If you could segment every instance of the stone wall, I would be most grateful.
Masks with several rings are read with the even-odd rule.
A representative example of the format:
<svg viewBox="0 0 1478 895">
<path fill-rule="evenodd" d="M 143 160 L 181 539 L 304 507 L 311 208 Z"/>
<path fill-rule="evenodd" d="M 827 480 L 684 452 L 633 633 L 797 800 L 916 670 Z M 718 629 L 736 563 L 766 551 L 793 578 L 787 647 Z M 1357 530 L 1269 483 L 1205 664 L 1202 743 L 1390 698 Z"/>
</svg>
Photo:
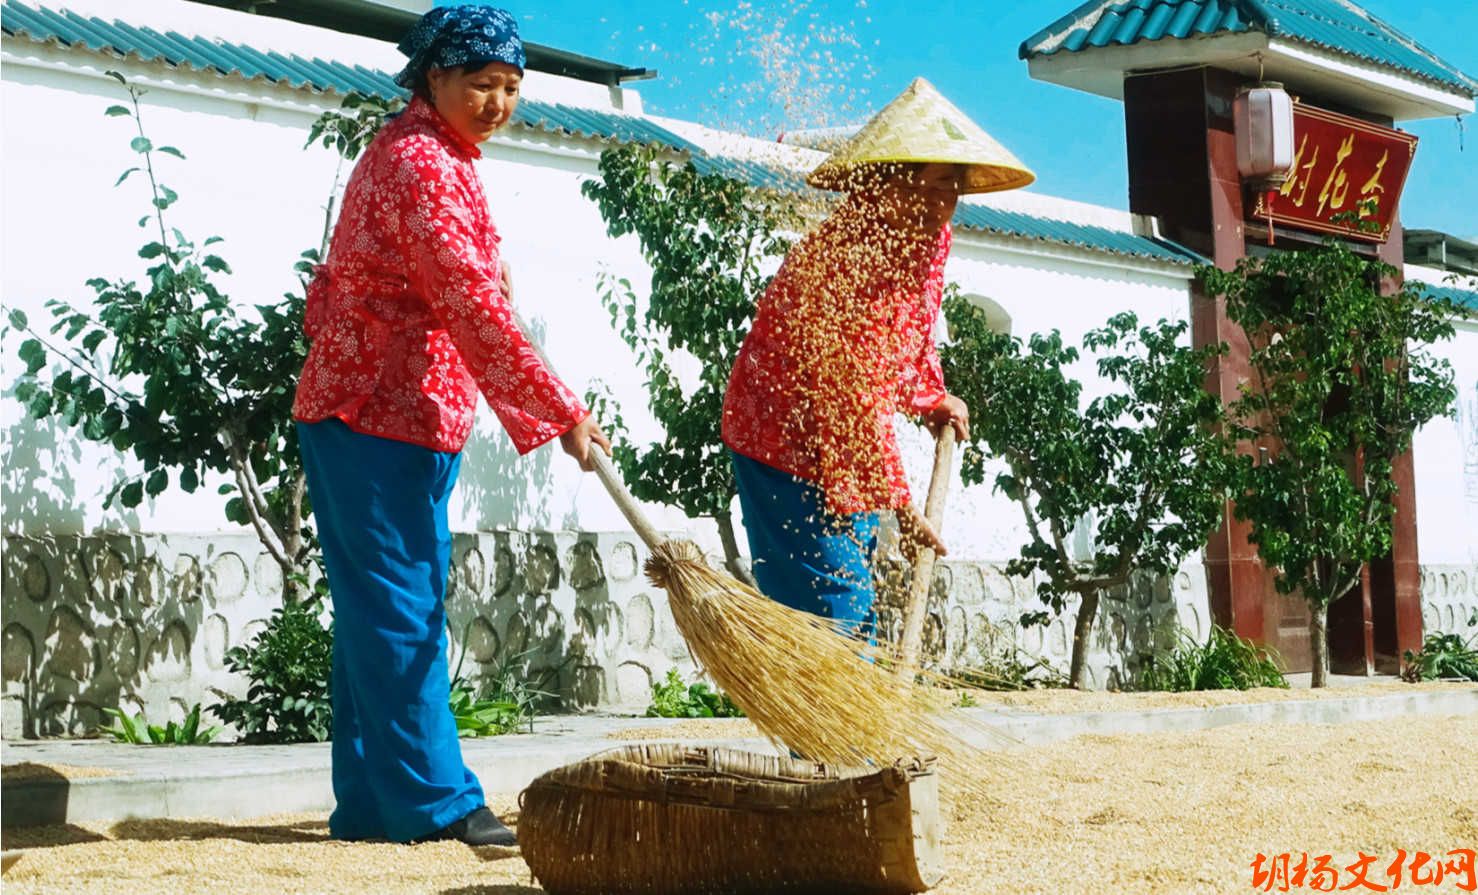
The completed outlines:
<svg viewBox="0 0 1478 895">
<path fill-rule="evenodd" d="M 1446 564 L 1423 564 L 1421 580 L 1423 627 L 1425 633 L 1457 634 L 1465 638 L 1478 637 L 1478 565 Z"/>
<path fill-rule="evenodd" d="M 250 535 L 152 535 L 44 538 L 7 536 L 3 568 L 3 727 L 4 737 L 84 735 L 98 726 L 103 708 L 118 707 L 158 720 L 181 716 L 190 705 L 244 692 L 244 682 L 224 668 L 225 650 L 251 640 L 280 599 L 281 574 Z M 666 595 L 640 573 L 646 552 L 632 534 L 489 532 L 456 535 L 447 604 L 452 663 L 474 680 L 507 655 L 528 652 L 529 671 L 537 686 L 558 694 L 570 709 L 642 710 L 649 701 L 651 682 L 674 666 L 690 676 L 694 665 L 667 609 Z M 1068 618 L 1023 631 L 1016 622 L 1022 612 L 1038 606 L 1031 582 L 1007 577 L 994 563 L 948 562 L 936 568 L 927 631 L 930 652 L 942 667 L 965 667 L 1015 647 L 1065 669 L 1071 632 Z M 1173 645 L 1182 630 L 1200 640 L 1210 632 L 1204 573 L 1190 564 L 1171 578 L 1141 578 L 1103 599 L 1087 670 L 1093 687 L 1117 686 L 1144 655 Z M 1473 634 L 1466 622 L 1478 605 L 1478 566 L 1432 566 L 1422 569 L 1426 629 Z M 884 587 L 879 613 L 884 634 L 896 631 L 900 612 Z"/>
</svg>

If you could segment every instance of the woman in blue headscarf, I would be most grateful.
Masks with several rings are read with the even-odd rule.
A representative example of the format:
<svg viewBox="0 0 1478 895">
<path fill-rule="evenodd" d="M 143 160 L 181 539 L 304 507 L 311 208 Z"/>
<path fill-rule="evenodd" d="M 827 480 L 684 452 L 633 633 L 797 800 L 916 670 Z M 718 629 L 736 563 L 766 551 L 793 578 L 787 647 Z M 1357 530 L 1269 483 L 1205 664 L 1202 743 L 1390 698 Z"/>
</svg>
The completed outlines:
<svg viewBox="0 0 1478 895">
<path fill-rule="evenodd" d="M 475 845 L 514 843 L 513 835 L 486 806 L 479 782 L 463 761 L 449 699 L 444 596 L 450 553 L 447 505 L 481 392 L 522 454 L 554 439 L 587 470 L 592 443 L 610 449 L 586 408 L 550 370 L 516 324 L 488 206 L 474 164 L 480 143 L 509 121 L 516 106 L 525 58 L 515 21 L 506 11 L 482 6 L 452 6 L 426 13 L 399 46 L 411 61 L 395 80 L 414 94 L 405 111 L 387 123 L 354 167 L 327 257 L 309 286 L 304 325 L 312 346 L 298 385 L 294 413 L 335 611 L 333 682 L 333 786 L 337 802 L 329 827 L 336 839 L 456 839 Z"/>
</svg>

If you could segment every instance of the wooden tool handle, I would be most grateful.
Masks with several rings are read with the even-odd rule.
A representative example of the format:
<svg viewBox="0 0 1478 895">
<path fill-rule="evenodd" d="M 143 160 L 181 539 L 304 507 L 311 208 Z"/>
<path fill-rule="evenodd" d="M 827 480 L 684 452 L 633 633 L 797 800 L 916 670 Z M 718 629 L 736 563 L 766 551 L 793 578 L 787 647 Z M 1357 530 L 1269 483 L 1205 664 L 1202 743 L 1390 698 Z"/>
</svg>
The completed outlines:
<svg viewBox="0 0 1478 895">
<path fill-rule="evenodd" d="M 644 515 L 639 506 L 624 484 L 610 457 L 601 446 L 593 443 L 590 446 L 590 455 L 597 476 L 629 523 L 649 548 L 654 548 L 667 540 Z"/>
<path fill-rule="evenodd" d="M 899 674 L 910 678 L 919 661 L 922 643 L 922 635 L 933 568 L 936 557 L 933 548 L 919 547 L 916 555 L 905 612 L 903 631 L 900 641 L 900 657 Z M 941 530 L 956 438 L 953 426 L 946 424 L 937 437 L 935 459 L 925 506 L 925 517 L 938 534 Z"/>
<path fill-rule="evenodd" d="M 592 442 L 589 446 L 589 455 L 598 478 L 629 523 L 649 548 L 654 548 L 666 540 L 644 515 L 636 501 L 624 484 L 609 455 L 599 445 Z M 554 368 L 542 348 L 531 337 L 529 327 L 515 310 L 514 320 L 527 341 L 548 370 L 554 374 Z"/>
</svg>

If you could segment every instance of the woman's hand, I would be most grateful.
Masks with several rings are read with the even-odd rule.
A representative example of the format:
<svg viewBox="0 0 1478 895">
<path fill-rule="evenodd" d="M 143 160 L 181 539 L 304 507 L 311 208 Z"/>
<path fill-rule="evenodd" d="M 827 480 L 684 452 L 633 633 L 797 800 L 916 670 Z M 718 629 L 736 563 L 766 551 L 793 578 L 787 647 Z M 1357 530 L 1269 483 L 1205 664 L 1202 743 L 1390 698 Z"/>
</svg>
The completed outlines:
<svg viewBox="0 0 1478 895">
<path fill-rule="evenodd" d="M 585 419 L 560 436 L 561 446 L 565 452 L 576 459 L 582 469 L 588 472 L 594 470 L 594 459 L 590 453 L 592 444 L 598 445 L 609 455 L 611 451 L 610 441 L 600 430 L 593 415 L 588 415 Z"/>
<path fill-rule="evenodd" d="M 513 302 L 513 286 L 510 266 L 508 262 L 505 258 L 499 257 L 499 277 L 503 292 L 504 298 L 511 303 Z"/>
<path fill-rule="evenodd" d="M 900 531 L 900 548 L 910 563 L 916 562 L 919 552 L 923 549 L 932 549 L 937 557 L 947 556 L 947 549 L 940 536 L 924 515 L 911 503 L 895 511 Z"/>
<path fill-rule="evenodd" d="M 946 425 L 951 426 L 955 432 L 957 441 L 964 442 L 969 439 L 969 410 L 963 400 L 953 395 L 948 395 L 932 410 L 925 415 L 925 423 L 936 438 Z"/>
</svg>

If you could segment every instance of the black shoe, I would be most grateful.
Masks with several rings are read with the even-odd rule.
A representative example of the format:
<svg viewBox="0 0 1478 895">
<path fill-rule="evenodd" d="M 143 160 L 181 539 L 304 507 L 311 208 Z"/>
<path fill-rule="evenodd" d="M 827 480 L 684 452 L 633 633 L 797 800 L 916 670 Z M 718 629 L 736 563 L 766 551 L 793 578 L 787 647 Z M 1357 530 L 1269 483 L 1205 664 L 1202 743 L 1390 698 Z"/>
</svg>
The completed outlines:
<svg viewBox="0 0 1478 895">
<path fill-rule="evenodd" d="M 471 846 L 484 846 L 493 845 L 507 847 L 517 845 L 516 835 L 496 817 L 486 806 L 475 809 L 464 817 L 429 835 L 415 840 L 416 843 L 422 842 L 452 840 L 459 841 Z"/>
</svg>

